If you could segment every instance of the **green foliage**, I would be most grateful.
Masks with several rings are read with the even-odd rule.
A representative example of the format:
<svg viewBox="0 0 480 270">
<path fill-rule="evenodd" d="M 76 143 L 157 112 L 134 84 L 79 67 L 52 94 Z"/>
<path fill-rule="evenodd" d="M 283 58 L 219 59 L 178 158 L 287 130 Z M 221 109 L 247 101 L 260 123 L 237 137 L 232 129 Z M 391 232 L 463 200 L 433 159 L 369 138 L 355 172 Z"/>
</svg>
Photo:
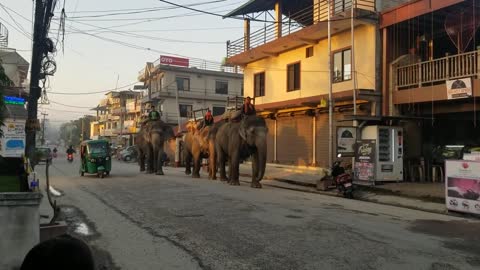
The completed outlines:
<svg viewBox="0 0 480 270">
<path fill-rule="evenodd" d="M 89 117 L 85 117 L 73 120 L 67 123 L 62 124 L 60 127 L 60 138 L 64 141 L 66 145 L 71 145 L 75 146 L 79 145 L 82 139 L 81 132 L 82 134 L 82 120 L 83 122 L 83 127 L 84 133 L 83 140 L 89 139 L 90 131 L 90 121 L 91 121 Z"/>
</svg>

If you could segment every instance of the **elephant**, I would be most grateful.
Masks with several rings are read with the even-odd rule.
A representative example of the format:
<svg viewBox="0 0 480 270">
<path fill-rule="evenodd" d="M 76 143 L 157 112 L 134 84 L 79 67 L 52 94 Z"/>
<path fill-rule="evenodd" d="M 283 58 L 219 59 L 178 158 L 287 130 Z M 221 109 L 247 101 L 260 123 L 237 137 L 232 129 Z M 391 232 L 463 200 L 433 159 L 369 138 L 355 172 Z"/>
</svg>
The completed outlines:
<svg viewBox="0 0 480 270">
<path fill-rule="evenodd" d="M 145 171 L 145 165 L 147 165 L 147 173 L 154 173 L 158 175 L 164 175 L 162 167 L 164 161 L 162 157 L 164 156 L 164 143 L 169 140 L 175 137 L 172 127 L 159 120 L 160 121 L 150 121 L 145 124 L 140 131 L 137 137 L 138 155 L 138 159 L 140 167 L 140 171 Z"/>
<path fill-rule="evenodd" d="M 192 178 L 199 178 L 200 174 L 201 160 L 209 157 L 209 143 L 208 136 L 211 126 L 204 126 L 203 120 L 199 123 L 193 122 L 188 123 L 186 127 L 188 131 L 184 136 L 183 140 L 184 142 L 185 175 L 186 174 L 188 175 L 192 173 Z M 191 171 L 191 163 L 193 159 L 193 174 Z"/>
<path fill-rule="evenodd" d="M 263 118 L 253 115 L 244 115 L 241 120 L 236 122 L 231 121 L 220 126 L 215 135 L 215 148 L 217 157 L 217 164 L 220 170 L 220 176 L 221 180 L 227 180 L 225 166 L 227 159 L 229 163 L 229 175 L 228 180 L 230 185 L 239 185 L 239 166 L 240 162 L 245 160 L 250 157 L 252 162 L 252 178 L 251 187 L 255 188 L 259 188 L 263 187 L 260 183 L 264 175 L 266 166 L 267 144 L 267 137 L 268 129 Z"/>
</svg>

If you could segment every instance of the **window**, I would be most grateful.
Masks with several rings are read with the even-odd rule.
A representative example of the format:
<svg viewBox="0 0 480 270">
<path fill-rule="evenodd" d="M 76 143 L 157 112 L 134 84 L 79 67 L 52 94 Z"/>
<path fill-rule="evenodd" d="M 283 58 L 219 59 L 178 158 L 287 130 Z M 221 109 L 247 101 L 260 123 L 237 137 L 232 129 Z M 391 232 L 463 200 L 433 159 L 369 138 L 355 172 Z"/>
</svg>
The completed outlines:
<svg viewBox="0 0 480 270">
<path fill-rule="evenodd" d="M 306 50 L 306 58 L 312 57 L 314 53 L 314 48 L 313 46 L 311 47 L 307 47 Z"/>
<path fill-rule="evenodd" d="M 258 73 L 254 75 L 254 97 L 258 97 L 265 96 L 265 72 L 261 72 L 263 73 Z"/>
<path fill-rule="evenodd" d="M 333 58 L 333 81 L 334 83 L 349 80 L 351 79 L 351 51 L 352 50 L 349 49 L 345 50 L 334 53 Z"/>
<path fill-rule="evenodd" d="M 300 63 L 294 63 L 296 64 L 291 64 L 287 66 L 287 91 L 292 91 L 301 89 L 300 88 Z"/>
<path fill-rule="evenodd" d="M 217 106 L 213 106 L 212 111 L 213 116 L 221 115 L 224 114 L 225 111 L 225 107 Z"/>
<path fill-rule="evenodd" d="M 176 77 L 177 89 L 183 91 L 190 91 L 190 80 L 189 78 L 181 77 Z"/>
<path fill-rule="evenodd" d="M 228 94 L 228 81 L 216 81 L 215 86 L 215 93 L 218 94 Z"/>
<path fill-rule="evenodd" d="M 187 117 L 189 116 L 189 112 L 192 112 L 193 110 L 193 109 L 192 105 L 183 104 L 179 104 L 180 116 L 181 117 Z"/>
</svg>

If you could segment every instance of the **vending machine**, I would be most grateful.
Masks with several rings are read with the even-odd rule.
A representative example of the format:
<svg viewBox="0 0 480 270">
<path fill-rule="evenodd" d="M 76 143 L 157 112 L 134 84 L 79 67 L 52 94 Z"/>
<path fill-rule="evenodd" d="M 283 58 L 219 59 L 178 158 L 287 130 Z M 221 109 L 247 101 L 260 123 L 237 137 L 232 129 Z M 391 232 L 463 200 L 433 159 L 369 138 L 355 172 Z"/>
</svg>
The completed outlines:
<svg viewBox="0 0 480 270">
<path fill-rule="evenodd" d="M 383 126 L 374 125 L 376 126 L 367 126 L 362 129 L 361 138 L 365 140 L 375 140 L 376 142 L 375 156 L 374 160 L 375 164 L 374 180 L 380 182 L 393 181 L 398 182 L 403 180 L 403 130 L 401 127 Z"/>
</svg>

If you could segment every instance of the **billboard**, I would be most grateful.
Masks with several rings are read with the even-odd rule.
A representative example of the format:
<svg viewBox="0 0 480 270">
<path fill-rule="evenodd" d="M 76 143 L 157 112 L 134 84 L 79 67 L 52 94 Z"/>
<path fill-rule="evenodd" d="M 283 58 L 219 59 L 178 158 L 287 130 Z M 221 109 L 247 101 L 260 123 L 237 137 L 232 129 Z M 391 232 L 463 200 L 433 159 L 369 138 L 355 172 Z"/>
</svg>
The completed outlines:
<svg viewBox="0 0 480 270">
<path fill-rule="evenodd" d="M 355 149 L 354 148 L 356 141 L 356 131 L 357 131 L 356 127 L 346 126 L 342 127 L 337 127 L 337 154 L 341 154 L 343 158 L 344 157 L 353 157 L 355 153 Z"/>
<path fill-rule="evenodd" d="M 354 177 L 354 181 L 375 182 L 375 169 L 376 155 L 375 151 L 376 147 L 376 140 L 360 140 L 356 142 L 355 153 Z"/>
<path fill-rule="evenodd" d="M 471 96 L 472 96 L 472 87 L 471 78 L 464 78 L 460 79 L 452 80 L 447 80 L 446 84 L 447 90 L 447 96 L 449 100 L 452 99 L 456 99 L 467 98 Z"/>
<path fill-rule="evenodd" d="M 184 67 L 189 67 L 189 59 L 187 58 L 182 58 L 170 56 L 166 56 L 162 55 L 160 57 L 160 64 L 163 65 L 168 65 Z"/>
<path fill-rule="evenodd" d="M 480 214 L 480 162 L 476 161 L 460 160 L 446 160 L 445 167 L 446 171 L 445 173 L 446 207 L 450 210 L 476 214 Z"/>
<path fill-rule="evenodd" d="M 0 156 L 5 157 L 14 157 L 18 158 L 24 156 L 25 146 L 25 125 L 26 121 L 22 120 L 6 119 L 4 123 L 5 125 L 1 127 L 3 132 L 3 136 L 0 140 Z"/>
</svg>

